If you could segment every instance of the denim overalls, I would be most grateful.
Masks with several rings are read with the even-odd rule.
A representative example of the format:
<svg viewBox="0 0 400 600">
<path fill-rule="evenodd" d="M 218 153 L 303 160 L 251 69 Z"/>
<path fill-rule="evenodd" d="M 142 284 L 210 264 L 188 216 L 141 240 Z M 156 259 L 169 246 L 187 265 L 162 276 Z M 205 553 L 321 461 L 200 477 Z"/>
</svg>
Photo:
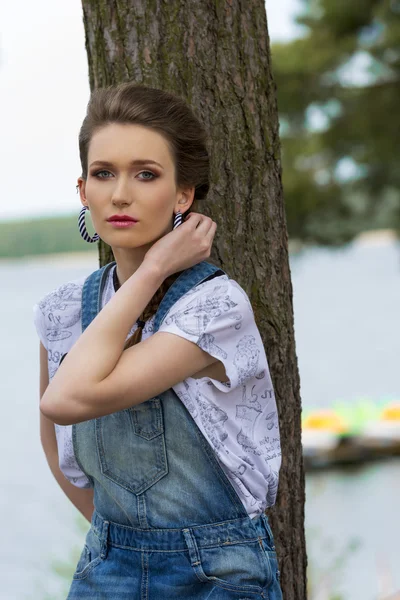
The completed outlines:
<svg viewBox="0 0 400 600">
<path fill-rule="evenodd" d="M 171 389 L 138 405 L 98 418 L 73 425 L 72 434 L 76 460 L 93 485 L 95 509 L 82 553 L 77 566 L 67 600 L 128 600 L 200 600 L 211 598 L 215 600 L 256 600 L 260 599 L 281 600 L 278 567 L 272 533 L 266 515 L 251 519 L 208 443 L 176 393 Z M 173 304 L 185 293 L 200 282 L 225 272 L 204 261 L 182 272 L 164 297 L 155 316 L 154 334 Z M 116 263 L 112 262 L 91 274 L 85 281 L 82 294 L 82 331 L 97 315 L 108 270 Z"/>
</svg>

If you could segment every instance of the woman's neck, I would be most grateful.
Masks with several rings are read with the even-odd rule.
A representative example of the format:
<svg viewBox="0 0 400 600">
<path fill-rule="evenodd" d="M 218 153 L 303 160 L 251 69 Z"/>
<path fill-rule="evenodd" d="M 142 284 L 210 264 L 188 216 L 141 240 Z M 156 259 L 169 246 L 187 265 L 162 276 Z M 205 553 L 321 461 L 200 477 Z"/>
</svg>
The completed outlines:
<svg viewBox="0 0 400 600">
<path fill-rule="evenodd" d="M 119 284 L 122 285 L 136 272 L 143 262 L 145 255 L 152 244 L 132 249 L 118 248 L 112 248 L 115 260 L 117 264 L 116 269 L 116 274 Z"/>
</svg>

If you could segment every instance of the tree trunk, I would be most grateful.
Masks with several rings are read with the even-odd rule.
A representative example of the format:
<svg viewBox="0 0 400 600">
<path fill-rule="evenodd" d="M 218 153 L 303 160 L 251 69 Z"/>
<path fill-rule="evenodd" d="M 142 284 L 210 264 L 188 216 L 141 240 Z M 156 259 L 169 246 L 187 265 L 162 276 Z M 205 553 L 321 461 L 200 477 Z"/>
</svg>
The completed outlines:
<svg viewBox="0 0 400 600">
<path fill-rule="evenodd" d="M 304 529 L 304 478 L 301 441 L 301 406 L 293 321 L 292 288 L 288 258 L 288 244 L 281 176 L 280 146 L 275 84 L 272 77 L 269 41 L 264 0 L 209 0 L 202 2 L 191 0 L 82 0 L 91 89 L 128 80 L 173 92 L 184 98 L 206 126 L 210 135 L 211 165 L 211 189 L 204 205 L 192 207 L 210 216 L 218 225 L 210 261 L 220 266 L 246 290 L 251 301 L 270 365 L 279 411 L 283 456 L 277 504 L 268 511 L 275 536 L 285 600 L 304 600 L 306 596 L 306 555 Z M 100 265 L 113 259 L 110 248 L 100 242 Z"/>
</svg>

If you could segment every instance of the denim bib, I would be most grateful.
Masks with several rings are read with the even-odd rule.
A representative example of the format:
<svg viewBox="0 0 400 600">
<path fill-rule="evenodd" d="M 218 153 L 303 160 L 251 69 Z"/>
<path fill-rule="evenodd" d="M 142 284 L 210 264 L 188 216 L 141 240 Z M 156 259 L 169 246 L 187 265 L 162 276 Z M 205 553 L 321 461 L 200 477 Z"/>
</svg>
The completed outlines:
<svg viewBox="0 0 400 600">
<path fill-rule="evenodd" d="M 72 435 L 75 457 L 80 467 L 94 486 L 94 505 L 103 517 L 120 523 L 140 527 L 182 527 L 190 523 L 200 524 L 248 516 L 238 495 L 222 469 L 212 449 L 187 410 L 172 388 L 136 406 L 98 418 L 72 425 Z M 210 263 L 203 261 L 180 274 L 164 296 L 155 316 L 154 333 L 158 330 L 169 310 L 178 299 L 193 287 L 211 277 L 226 273 Z M 112 262 L 91 274 L 84 283 L 82 294 L 82 332 L 100 311 L 102 293 L 108 272 L 116 263 Z"/>
<path fill-rule="evenodd" d="M 277 559 L 272 532 L 265 514 L 251 520 L 239 497 L 219 463 L 212 448 L 175 392 L 170 389 L 136 406 L 71 426 L 76 461 L 94 486 L 94 512 L 68 596 L 68 600 L 94 599 L 99 600 L 117 600 L 129 597 L 141 600 L 206 600 L 212 596 L 216 600 L 282 600 Z M 201 262 L 181 274 L 166 293 L 156 313 L 154 333 L 158 330 L 172 305 L 191 288 L 211 277 L 225 273 L 209 263 Z M 108 271 L 116 263 L 110 263 L 86 278 L 82 295 L 82 331 L 88 326 L 100 310 L 102 294 Z"/>
</svg>

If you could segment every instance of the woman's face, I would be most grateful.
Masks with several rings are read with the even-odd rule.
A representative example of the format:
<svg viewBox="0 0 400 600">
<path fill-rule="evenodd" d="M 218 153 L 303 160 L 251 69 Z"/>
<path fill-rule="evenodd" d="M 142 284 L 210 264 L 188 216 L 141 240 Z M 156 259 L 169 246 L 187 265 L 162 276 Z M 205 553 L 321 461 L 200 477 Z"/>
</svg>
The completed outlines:
<svg viewBox="0 0 400 600">
<path fill-rule="evenodd" d="M 133 248 L 150 244 L 172 230 L 174 212 L 185 212 L 193 202 L 194 188 L 183 190 L 177 189 L 175 183 L 175 166 L 166 141 L 162 135 L 143 126 L 130 124 L 109 124 L 96 131 L 89 143 L 87 180 L 78 179 L 82 204 L 88 205 L 95 230 L 104 241 L 113 248 Z M 138 220 L 132 227 L 118 228 L 107 221 L 114 214 L 125 214 Z"/>
</svg>

